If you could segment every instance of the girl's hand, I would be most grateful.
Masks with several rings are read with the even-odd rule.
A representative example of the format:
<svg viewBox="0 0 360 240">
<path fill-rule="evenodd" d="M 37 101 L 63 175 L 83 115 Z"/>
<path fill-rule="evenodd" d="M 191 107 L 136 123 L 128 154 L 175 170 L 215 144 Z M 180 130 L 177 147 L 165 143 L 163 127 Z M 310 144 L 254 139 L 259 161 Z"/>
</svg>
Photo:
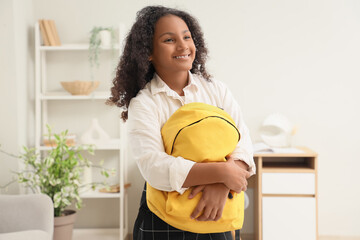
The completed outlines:
<svg viewBox="0 0 360 240">
<path fill-rule="evenodd" d="M 246 179 L 250 177 L 250 173 L 246 170 L 240 167 L 236 164 L 234 159 L 230 157 L 227 161 L 225 165 L 226 167 L 227 177 L 225 180 L 224 184 L 230 189 L 238 193 L 242 191 L 246 191 L 247 190 L 247 186 L 248 184 Z"/>
<path fill-rule="evenodd" d="M 222 215 L 223 209 L 229 193 L 229 189 L 222 183 L 216 183 L 214 184 L 202 185 L 194 187 L 189 197 L 190 199 L 197 195 L 199 192 L 203 192 L 202 196 L 198 204 L 195 209 L 191 215 L 192 219 L 196 218 L 196 220 L 201 221 L 216 221 L 220 219 Z"/>
</svg>

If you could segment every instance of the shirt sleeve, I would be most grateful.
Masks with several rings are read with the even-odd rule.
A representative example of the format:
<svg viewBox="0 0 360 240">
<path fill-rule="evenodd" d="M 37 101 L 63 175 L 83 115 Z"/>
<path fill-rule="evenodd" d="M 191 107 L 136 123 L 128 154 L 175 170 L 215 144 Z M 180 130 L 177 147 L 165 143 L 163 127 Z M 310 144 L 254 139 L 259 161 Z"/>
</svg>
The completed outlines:
<svg viewBox="0 0 360 240">
<path fill-rule="evenodd" d="M 250 175 L 254 175 L 256 172 L 256 168 L 255 163 L 253 157 L 253 147 L 248 128 L 247 127 L 244 121 L 241 109 L 239 105 L 228 88 L 227 88 L 225 84 L 221 82 L 218 82 L 219 86 L 220 94 L 223 100 L 223 107 L 226 112 L 233 118 L 241 135 L 241 138 L 235 149 L 231 155 L 233 158 L 241 160 L 245 162 L 249 167 L 248 171 L 250 172 Z"/>
<path fill-rule="evenodd" d="M 150 106 L 152 105 L 136 98 L 132 98 L 128 111 L 128 134 L 129 148 L 131 155 L 135 160 L 142 175 L 147 182 L 153 187 L 162 191 L 176 191 L 181 194 L 185 192 L 188 188 L 181 188 L 190 170 L 195 163 L 195 162 L 179 157 L 174 157 L 166 153 L 163 144 L 160 122 L 156 113 L 156 106 Z"/>
</svg>

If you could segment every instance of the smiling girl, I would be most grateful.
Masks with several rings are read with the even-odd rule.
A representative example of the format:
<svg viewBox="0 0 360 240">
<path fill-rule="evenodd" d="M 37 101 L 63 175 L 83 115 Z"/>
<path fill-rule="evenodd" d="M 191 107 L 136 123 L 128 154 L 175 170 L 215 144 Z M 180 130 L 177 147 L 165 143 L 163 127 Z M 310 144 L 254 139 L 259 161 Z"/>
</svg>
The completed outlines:
<svg viewBox="0 0 360 240">
<path fill-rule="evenodd" d="M 248 130 L 244 123 L 240 108 L 224 84 L 211 78 L 205 67 L 207 52 L 202 32 L 196 20 L 186 12 L 160 6 L 149 6 L 138 12 L 136 21 L 127 36 L 123 54 L 121 57 L 111 91 L 112 95 L 108 102 L 123 108 L 122 117 L 124 121 L 128 120 L 129 137 L 129 144 L 132 156 L 135 160 L 143 177 L 152 187 L 165 192 L 176 191 L 181 194 L 190 187 L 194 187 L 192 193 L 192 197 L 201 191 L 203 196 L 190 217 L 199 221 L 216 221 L 221 218 L 222 212 L 230 190 L 237 192 L 245 191 L 247 187 L 247 179 L 255 173 L 255 165 L 253 159 L 252 146 Z M 234 151 L 224 163 L 198 163 L 179 157 L 174 157 L 165 153 L 161 132 L 162 126 L 177 109 L 186 104 L 194 102 L 201 102 L 222 108 L 233 118 L 241 134 L 242 138 Z M 172 227 L 150 211 L 146 203 L 146 188 L 143 193 L 138 217 L 134 227 L 134 240 L 143 239 L 159 240 L 164 239 L 232 239 L 231 233 L 227 232 L 204 234 L 190 232 Z"/>
</svg>

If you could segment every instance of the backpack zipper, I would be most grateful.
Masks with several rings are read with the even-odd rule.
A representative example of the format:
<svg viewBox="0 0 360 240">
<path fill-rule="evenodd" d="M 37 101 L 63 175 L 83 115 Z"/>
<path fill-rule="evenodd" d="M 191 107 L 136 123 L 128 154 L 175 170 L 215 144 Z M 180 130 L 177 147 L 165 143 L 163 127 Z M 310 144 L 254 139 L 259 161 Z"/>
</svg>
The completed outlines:
<svg viewBox="0 0 360 240">
<path fill-rule="evenodd" d="M 203 118 L 192 123 L 186 126 L 185 126 L 179 130 L 175 137 L 173 142 L 171 151 L 170 156 L 173 153 L 174 145 L 177 138 L 180 132 L 184 129 L 191 126 L 204 120 L 208 118 L 212 118 L 211 117 L 215 118 L 219 118 L 225 121 L 230 124 L 230 125 L 234 127 L 238 134 L 238 142 L 240 139 L 240 134 L 238 130 L 234 124 L 233 124 L 226 119 L 222 117 L 216 116 L 208 116 L 204 118 Z"/>
</svg>

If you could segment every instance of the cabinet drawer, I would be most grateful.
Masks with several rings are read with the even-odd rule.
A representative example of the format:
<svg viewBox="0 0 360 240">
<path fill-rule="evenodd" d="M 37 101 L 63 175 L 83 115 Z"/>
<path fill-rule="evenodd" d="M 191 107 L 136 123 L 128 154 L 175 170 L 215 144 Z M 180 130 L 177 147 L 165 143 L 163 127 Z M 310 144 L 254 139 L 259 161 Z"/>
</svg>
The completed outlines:
<svg viewBox="0 0 360 240">
<path fill-rule="evenodd" d="M 263 216 L 262 220 L 263 228 L 262 230 L 263 234 L 263 240 L 305 240 L 316 240 L 316 202 L 315 198 L 309 197 L 263 197 L 262 203 L 263 209 Z"/>
<path fill-rule="evenodd" d="M 315 173 L 262 173 L 262 193 L 265 194 L 315 194 Z"/>
</svg>

